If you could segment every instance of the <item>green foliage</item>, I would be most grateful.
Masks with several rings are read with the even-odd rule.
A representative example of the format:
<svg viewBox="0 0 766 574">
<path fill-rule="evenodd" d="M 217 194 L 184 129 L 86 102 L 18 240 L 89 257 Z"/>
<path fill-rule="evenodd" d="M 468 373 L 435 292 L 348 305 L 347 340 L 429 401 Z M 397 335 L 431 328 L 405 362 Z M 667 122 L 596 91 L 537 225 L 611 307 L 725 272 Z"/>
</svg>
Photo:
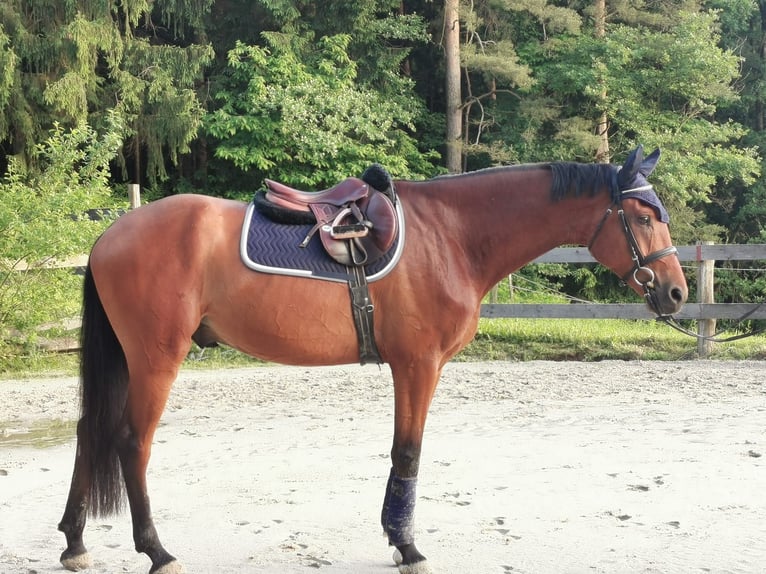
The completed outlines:
<svg viewBox="0 0 766 574">
<path fill-rule="evenodd" d="M 3 3 L 0 9 L 0 140 L 10 155 L 20 155 L 30 167 L 38 156 L 36 149 L 54 123 L 72 127 L 86 121 L 92 125 L 105 127 L 107 110 L 117 109 L 123 117 L 131 140 L 122 159 L 133 164 L 135 182 L 145 177 L 152 183 L 167 177 L 166 165 L 177 163 L 178 154 L 187 152 L 201 122 L 202 106 L 195 91 L 203 70 L 213 57 L 212 49 L 208 44 L 191 42 L 178 36 L 187 31 L 197 31 L 213 0 L 128 0 L 118 3 L 83 0 L 60 2 L 26 0 L 21 2 Z"/>
<path fill-rule="evenodd" d="M 179 154 L 190 152 L 189 144 L 197 135 L 205 111 L 194 89 L 195 81 L 206 64 L 212 60 L 212 49 L 208 46 L 191 46 L 184 48 L 173 46 L 155 46 L 147 40 L 133 39 L 127 47 L 124 65 L 125 70 L 119 74 L 121 98 L 118 108 L 128 121 L 131 135 L 136 143 L 140 143 L 146 152 L 147 161 L 146 170 L 151 183 L 167 178 L 166 163 L 178 164 Z"/>
<path fill-rule="evenodd" d="M 73 255 L 86 253 L 105 225 L 106 221 L 91 221 L 84 213 L 86 209 L 113 207 L 119 205 L 112 197 L 109 185 L 109 163 L 115 156 L 122 141 L 123 128 L 119 116 L 109 115 L 110 129 L 100 134 L 83 122 L 68 131 L 56 123 L 48 138 L 36 147 L 35 158 L 39 169 L 29 169 L 16 159 L 11 160 L 7 173 L 0 183 L 0 330 L 0 336 L 6 337 L 10 328 L 27 331 L 43 322 L 57 320 L 76 313 L 80 303 L 79 292 L 81 280 L 69 270 L 49 270 L 45 268 L 50 259 L 61 259 Z"/>
<path fill-rule="evenodd" d="M 151 185 L 144 197 L 192 191 L 245 197 L 266 176 L 307 188 L 326 187 L 378 160 L 399 177 L 425 177 L 437 172 L 445 131 L 443 3 L 426 0 L 263 0 L 225 3 L 212 0 L 127 0 L 120 2 L 25 0 L 0 3 L 0 167 L 10 169 L 2 184 L 7 198 L 11 185 L 32 185 L 49 210 L 62 211 L 68 202 L 86 201 L 66 193 L 56 199 L 53 189 L 85 189 L 89 184 L 70 185 L 69 176 L 95 182 L 82 170 L 83 160 L 71 161 L 76 170 L 47 171 L 52 162 L 67 163 L 66 151 L 39 147 L 55 133 L 59 139 L 87 123 L 106 134 L 113 108 L 124 120 L 126 141 L 106 178 L 112 183 L 126 179 Z M 766 67 L 763 50 L 766 17 L 755 0 L 608 0 L 605 35 L 595 33 L 593 0 L 480 0 L 460 3 L 464 138 L 467 170 L 503 163 L 566 160 L 592 161 L 601 142 L 595 128 L 606 112 L 611 153 L 616 163 L 637 144 L 662 148 L 663 156 L 652 179 L 672 215 L 672 234 L 679 245 L 700 239 L 731 242 L 766 242 L 766 195 L 761 156 L 766 146 Z M 620 298 L 624 292 L 599 266 L 539 268 L 521 273 L 566 293 L 590 299 Z M 758 273 L 720 282 L 721 299 L 758 296 Z M 74 229 L 39 256 L 79 250 L 90 241 Z M 45 232 L 30 222 L 26 247 L 2 252 L 8 261 L 24 257 Z M 82 150 L 86 144 L 69 141 L 70 150 Z M 2 216 L 13 211 L 5 201 Z M 6 240 L 17 236 L 18 224 Z"/>
<path fill-rule="evenodd" d="M 206 132 L 219 140 L 215 154 L 243 170 L 253 170 L 258 178 L 266 176 L 297 186 L 310 187 L 328 186 L 351 174 L 359 174 L 372 162 L 382 162 L 394 175 L 419 177 L 432 174 L 434 154 L 419 153 L 416 140 L 410 134 L 421 111 L 416 101 L 409 97 L 385 98 L 371 89 L 356 84 L 356 64 L 348 57 L 347 49 L 350 38 L 344 35 L 321 38 L 311 50 L 286 42 L 282 35 L 264 34 L 269 48 L 239 44 L 228 54 L 230 73 L 226 87 L 216 93 L 221 106 L 206 117 Z"/>
<path fill-rule="evenodd" d="M 471 168 L 503 161 L 529 162 L 562 159 L 592 162 L 602 141 L 595 129 L 605 112 L 609 123 L 609 142 L 617 163 L 637 144 L 662 148 L 663 157 L 652 179 L 671 213 L 674 239 L 679 243 L 728 239 L 734 212 L 746 206 L 737 198 L 757 196 L 749 191 L 761 173 L 758 146 L 745 144 L 748 128 L 728 118 L 720 120 L 716 113 L 720 107 L 729 107 L 738 101 L 737 82 L 740 58 L 734 51 L 721 46 L 719 12 L 705 12 L 692 2 L 658 3 L 656 13 L 650 17 L 630 3 L 617 2 L 609 7 L 611 21 L 603 38 L 597 37 L 592 29 L 572 27 L 547 28 L 536 35 L 529 35 L 529 25 L 522 30 L 499 26 L 491 29 L 498 41 L 514 43 L 519 60 L 513 66 L 524 65 L 531 71 L 529 84 L 519 83 L 514 94 L 498 90 L 496 100 L 481 107 L 481 133 L 466 150 Z M 469 58 L 473 65 L 499 82 L 502 78 L 483 59 Z M 747 8 L 744 4 L 736 3 L 738 13 Z M 584 15 L 592 3 L 582 2 Z M 529 14 L 539 19 L 539 13 L 529 9 Z M 732 22 L 732 15 L 726 12 L 726 22 Z M 465 128 L 476 129 L 476 121 Z"/>
</svg>

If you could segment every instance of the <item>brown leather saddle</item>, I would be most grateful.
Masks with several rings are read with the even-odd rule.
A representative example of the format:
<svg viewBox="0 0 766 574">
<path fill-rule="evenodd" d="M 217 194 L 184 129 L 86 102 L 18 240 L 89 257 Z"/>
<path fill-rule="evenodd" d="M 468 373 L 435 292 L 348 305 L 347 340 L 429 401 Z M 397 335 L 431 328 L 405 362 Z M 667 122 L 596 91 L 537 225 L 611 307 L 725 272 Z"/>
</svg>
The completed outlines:
<svg viewBox="0 0 766 574">
<path fill-rule="evenodd" d="M 364 267 L 383 257 L 395 244 L 400 231 L 393 183 L 387 171 L 378 164 L 373 164 L 362 174 L 362 179 L 350 177 L 330 188 L 316 192 L 301 191 L 271 180 L 266 180 L 266 189 L 255 194 L 254 205 L 264 215 L 280 223 L 313 224 L 300 246 L 306 247 L 314 235 L 319 234 L 323 246 L 328 255 L 347 268 L 352 312 L 358 338 L 360 363 L 374 362 L 383 363 L 375 342 L 373 319 L 374 305 L 370 296 Z"/>
<path fill-rule="evenodd" d="M 395 196 L 391 185 L 384 191 L 378 191 L 360 178 L 351 177 L 324 191 L 310 192 L 298 190 L 266 178 L 266 189 L 259 201 L 271 204 L 271 213 L 276 209 L 301 214 L 294 221 L 303 223 L 313 221 L 313 226 L 301 244 L 304 248 L 317 233 L 328 255 L 343 265 L 354 267 L 369 265 L 387 253 L 393 246 L 398 234 L 398 219 L 395 206 Z M 282 223 L 287 221 L 282 215 Z"/>
</svg>

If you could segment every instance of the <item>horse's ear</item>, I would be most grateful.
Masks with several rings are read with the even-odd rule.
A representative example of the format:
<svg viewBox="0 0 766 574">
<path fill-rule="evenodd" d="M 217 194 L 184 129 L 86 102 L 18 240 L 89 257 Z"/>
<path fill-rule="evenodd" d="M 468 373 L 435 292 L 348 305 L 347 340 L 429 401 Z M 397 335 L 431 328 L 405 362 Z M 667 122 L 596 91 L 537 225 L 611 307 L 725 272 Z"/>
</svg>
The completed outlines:
<svg viewBox="0 0 766 574">
<path fill-rule="evenodd" d="M 643 146 L 639 145 L 634 151 L 630 153 L 618 174 L 618 183 L 621 188 L 630 184 L 638 173 L 644 159 L 643 150 Z"/>
<path fill-rule="evenodd" d="M 660 150 L 661 149 L 657 148 L 648 156 L 642 161 L 639 168 L 639 172 L 645 177 L 648 177 L 652 173 L 656 166 L 658 162 L 660 155 Z"/>
</svg>

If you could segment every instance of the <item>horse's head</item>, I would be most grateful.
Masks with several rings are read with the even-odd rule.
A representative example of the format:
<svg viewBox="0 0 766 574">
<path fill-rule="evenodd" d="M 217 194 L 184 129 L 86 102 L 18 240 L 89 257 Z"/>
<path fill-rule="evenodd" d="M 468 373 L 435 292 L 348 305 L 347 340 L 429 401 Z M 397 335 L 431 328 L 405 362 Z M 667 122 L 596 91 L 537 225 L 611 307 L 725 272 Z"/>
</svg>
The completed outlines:
<svg viewBox="0 0 766 574">
<path fill-rule="evenodd" d="M 687 284 L 668 230 L 668 214 L 647 179 L 657 163 L 660 153 L 658 149 L 644 159 L 642 146 L 633 151 L 617 174 L 617 185 L 612 204 L 598 223 L 588 247 L 594 257 L 621 277 L 625 283 L 640 295 L 644 296 L 649 307 L 659 316 L 671 315 L 678 312 L 687 299 L 688 291 Z"/>
</svg>

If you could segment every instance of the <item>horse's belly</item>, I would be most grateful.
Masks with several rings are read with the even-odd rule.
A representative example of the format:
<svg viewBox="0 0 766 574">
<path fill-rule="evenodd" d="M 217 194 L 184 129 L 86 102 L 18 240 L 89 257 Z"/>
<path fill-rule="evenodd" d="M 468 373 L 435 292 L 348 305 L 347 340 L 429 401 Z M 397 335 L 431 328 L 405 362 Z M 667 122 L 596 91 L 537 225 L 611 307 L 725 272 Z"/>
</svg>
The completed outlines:
<svg viewBox="0 0 766 574">
<path fill-rule="evenodd" d="M 352 363 L 358 361 L 358 348 L 356 332 L 351 314 L 351 304 L 346 285 L 312 280 L 276 276 L 270 280 L 264 281 L 245 298 L 240 300 L 246 302 L 212 311 L 205 319 L 205 323 L 217 334 L 219 340 L 247 354 L 261 359 L 285 364 L 304 365 L 323 365 Z"/>
</svg>

